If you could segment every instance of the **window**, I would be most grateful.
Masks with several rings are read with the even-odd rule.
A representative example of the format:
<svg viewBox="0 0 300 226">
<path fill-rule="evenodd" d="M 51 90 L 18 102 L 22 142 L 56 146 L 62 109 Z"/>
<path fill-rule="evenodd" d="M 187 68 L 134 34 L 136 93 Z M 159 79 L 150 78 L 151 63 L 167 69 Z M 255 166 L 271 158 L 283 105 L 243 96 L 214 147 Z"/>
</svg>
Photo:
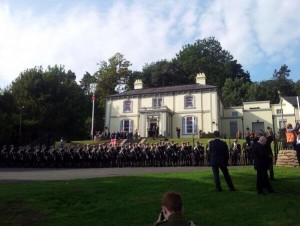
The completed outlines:
<svg viewBox="0 0 300 226">
<path fill-rule="evenodd" d="M 127 119 L 121 121 L 120 131 L 132 132 L 133 125 L 133 121 L 131 120 L 125 120 Z"/>
<path fill-rule="evenodd" d="M 153 108 L 158 108 L 162 106 L 162 98 L 160 97 L 156 97 L 154 98 L 153 99 L 153 103 L 152 104 Z"/>
<path fill-rule="evenodd" d="M 284 120 L 280 119 L 279 122 L 279 127 L 280 129 L 285 128 L 287 123 L 287 119 L 282 119 Z"/>
<path fill-rule="evenodd" d="M 193 108 L 194 106 L 194 96 L 190 95 L 186 96 L 185 97 L 185 108 Z"/>
<path fill-rule="evenodd" d="M 192 116 L 186 116 L 182 118 L 182 122 L 183 134 L 193 134 L 197 131 L 196 124 L 196 117 Z"/>
<path fill-rule="evenodd" d="M 238 112 L 232 112 L 232 117 L 238 117 Z"/>
<path fill-rule="evenodd" d="M 276 112 L 276 114 L 282 114 L 283 110 L 282 112 L 282 109 L 277 109 Z"/>
<path fill-rule="evenodd" d="M 123 112 L 132 112 L 132 101 L 128 100 L 125 100 L 123 103 Z"/>
</svg>

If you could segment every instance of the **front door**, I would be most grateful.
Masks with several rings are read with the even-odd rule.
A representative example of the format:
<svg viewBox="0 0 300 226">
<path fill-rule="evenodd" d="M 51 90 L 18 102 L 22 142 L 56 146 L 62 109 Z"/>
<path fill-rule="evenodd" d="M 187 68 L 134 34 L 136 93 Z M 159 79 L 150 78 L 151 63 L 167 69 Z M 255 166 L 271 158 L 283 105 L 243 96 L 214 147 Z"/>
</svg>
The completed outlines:
<svg viewBox="0 0 300 226">
<path fill-rule="evenodd" d="M 148 131 L 148 137 L 154 137 L 155 135 L 156 130 L 157 126 L 157 119 L 151 119 L 149 124 Z"/>
<path fill-rule="evenodd" d="M 230 138 L 235 138 L 236 134 L 236 133 L 238 130 L 238 128 L 237 121 L 231 121 L 230 124 Z"/>
</svg>

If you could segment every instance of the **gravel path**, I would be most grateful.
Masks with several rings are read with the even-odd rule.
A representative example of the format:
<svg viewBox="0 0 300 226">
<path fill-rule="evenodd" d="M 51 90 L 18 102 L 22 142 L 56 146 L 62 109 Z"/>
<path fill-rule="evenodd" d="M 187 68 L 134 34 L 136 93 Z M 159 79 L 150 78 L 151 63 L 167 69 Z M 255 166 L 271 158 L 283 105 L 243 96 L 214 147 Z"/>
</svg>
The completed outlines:
<svg viewBox="0 0 300 226">
<path fill-rule="evenodd" d="M 33 181 L 39 181 L 62 180 L 83 179 L 90 178 L 97 178 L 104 177 L 121 176 L 134 175 L 150 173 L 163 173 L 186 172 L 194 172 L 208 170 L 212 169 L 209 167 L 140 167 L 136 168 L 92 168 L 70 169 L 38 169 L 32 168 L 0 168 L 0 183 L 12 182 Z"/>
</svg>

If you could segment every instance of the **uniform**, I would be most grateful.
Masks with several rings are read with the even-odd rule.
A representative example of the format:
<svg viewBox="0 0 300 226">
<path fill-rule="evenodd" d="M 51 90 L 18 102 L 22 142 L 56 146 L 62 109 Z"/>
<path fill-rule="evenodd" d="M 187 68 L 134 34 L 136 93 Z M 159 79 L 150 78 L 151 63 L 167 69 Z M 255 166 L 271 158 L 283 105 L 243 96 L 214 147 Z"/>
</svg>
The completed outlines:
<svg viewBox="0 0 300 226">
<path fill-rule="evenodd" d="M 235 191 L 235 189 L 230 176 L 228 172 L 227 166 L 229 157 L 228 148 L 227 144 L 223 141 L 218 138 L 214 140 L 209 142 L 209 144 L 211 155 L 210 164 L 212 167 L 216 188 L 218 191 L 222 191 L 219 175 L 219 170 L 220 168 L 224 176 L 226 182 L 231 191 Z"/>
</svg>

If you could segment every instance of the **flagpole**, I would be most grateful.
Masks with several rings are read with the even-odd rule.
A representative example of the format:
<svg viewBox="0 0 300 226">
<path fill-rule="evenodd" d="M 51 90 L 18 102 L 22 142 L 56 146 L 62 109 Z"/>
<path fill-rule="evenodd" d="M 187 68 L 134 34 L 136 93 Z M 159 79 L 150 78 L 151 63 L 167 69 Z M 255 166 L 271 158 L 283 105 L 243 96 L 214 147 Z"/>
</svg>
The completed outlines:
<svg viewBox="0 0 300 226">
<path fill-rule="evenodd" d="M 91 133 L 91 138 L 93 141 L 93 137 L 94 125 L 94 107 L 95 99 L 95 95 L 93 92 L 92 103 L 92 118 Z"/>
<path fill-rule="evenodd" d="M 298 120 L 300 120 L 300 114 L 299 101 L 299 96 L 297 96 L 297 100 L 298 110 L 299 117 Z"/>
<path fill-rule="evenodd" d="M 92 116 L 91 129 L 90 136 L 91 134 L 91 139 L 94 140 L 94 114 L 95 100 L 95 96 L 96 84 L 90 84 L 90 90 L 92 93 Z"/>
</svg>

